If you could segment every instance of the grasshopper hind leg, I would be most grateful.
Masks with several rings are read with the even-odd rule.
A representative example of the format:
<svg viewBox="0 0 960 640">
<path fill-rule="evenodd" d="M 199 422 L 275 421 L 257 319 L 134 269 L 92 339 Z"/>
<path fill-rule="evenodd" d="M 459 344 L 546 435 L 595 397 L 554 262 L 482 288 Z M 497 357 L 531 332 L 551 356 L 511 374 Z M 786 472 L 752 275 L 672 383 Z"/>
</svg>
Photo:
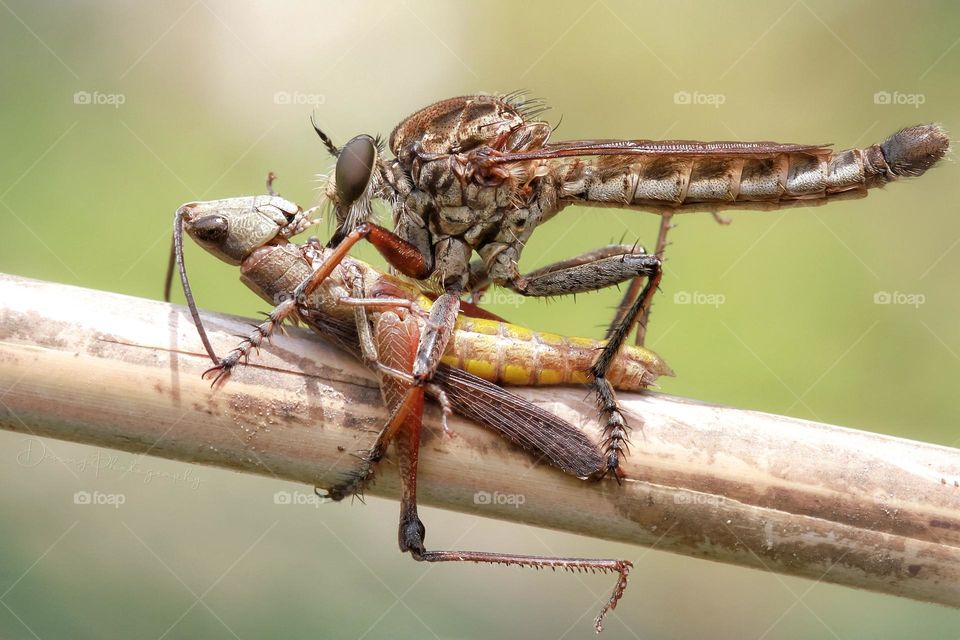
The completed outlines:
<svg viewBox="0 0 960 640">
<path fill-rule="evenodd" d="M 417 473 L 422 425 L 416 411 L 410 411 L 403 429 L 397 432 L 395 443 L 397 451 L 402 485 L 398 539 L 400 550 L 409 553 L 415 560 L 423 562 L 472 562 L 480 564 L 497 564 L 542 569 L 547 568 L 578 572 L 617 573 L 617 581 L 611 594 L 595 619 L 595 628 L 597 632 L 603 631 L 603 622 L 607 613 L 616 607 L 626 588 L 632 563 L 626 560 L 577 558 L 561 558 L 542 556 L 454 550 L 427 550 L 424 543 L 426 531 L 417 511 Z"/>
</svg>

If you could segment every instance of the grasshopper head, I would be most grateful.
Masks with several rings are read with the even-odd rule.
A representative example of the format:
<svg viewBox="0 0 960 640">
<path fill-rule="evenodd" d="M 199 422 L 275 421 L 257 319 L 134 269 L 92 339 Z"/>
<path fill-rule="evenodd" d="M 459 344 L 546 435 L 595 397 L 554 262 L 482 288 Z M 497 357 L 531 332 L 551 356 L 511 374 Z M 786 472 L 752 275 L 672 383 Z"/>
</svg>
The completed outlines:
<svg viewBox="0 0 960 640">
<path fill-rule="evenodd" d="M 277 236 L 288 237 L 303 230 L 309 223 L 299 206 L 278 196 L 263 195 L 184 204 L 177 210 L 177 217 L 190 237 L 209 252 L 231 265 L 238 265 L 254 250 L 268 243 Z"/>
<path fill-rule="evenodd" d="M 178 268 L 188 305 L 204 346 L 214 363 L 219 362 L 203 328 L 189 284 L 183 258 L 183 230 L 201 246 L 222 260 L 233 265 L 239 265 L 256 250 L 279 238 L 285 239 L 304 230 L 313 223 L 309 215 L 313 210 L 305 212 L 297 205 L 276 195 L 231 198 L 213 201 L 188 203 L 179 207 L 175 215 L 171 254 L 165 281 L 164 297 L 169 302 L 174 268 Z"/>
</svg>

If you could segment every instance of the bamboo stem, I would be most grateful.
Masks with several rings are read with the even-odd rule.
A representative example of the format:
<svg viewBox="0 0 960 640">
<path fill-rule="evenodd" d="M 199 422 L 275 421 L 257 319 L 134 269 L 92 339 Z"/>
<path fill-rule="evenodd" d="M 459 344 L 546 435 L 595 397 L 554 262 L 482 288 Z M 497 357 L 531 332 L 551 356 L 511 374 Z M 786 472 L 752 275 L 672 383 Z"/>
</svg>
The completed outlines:
<svg viewBox="0 0 960 640">
<path fill-rule="evenodd" d="M 580 481 L 532 460 L 529 455 L 481 427 L 454 418 L 451 437 L 441 434 L 436 408 L 430 409 L 421 462 L 420 497 L 425 504 L 658 548 L 689 555 L 960 607 L 960 454 L 958 450 L 791 418 L 710 405 L 659 394 L 621 395 L 633 424 L 645 424 L 634 432 L 625 483 Z M 358 363 L 304 331 L 292 330 L 216 390 L 199 376 L 209 365 L 186 310 L 178 306 L 0 274 L 0 428 L 326 486 L 354 464 L 352 453 L 365 447 L 386 418 L 373 375 Z M 596 434 L 595 411 L 580 389 L 522 389 L 521 394 Z M 249 328 L 243 319 L 204 313 L 215 349 L 225 354 Z M 396 498 L 398 483 L 388 458 L 369 493 Z"/>
</svg>

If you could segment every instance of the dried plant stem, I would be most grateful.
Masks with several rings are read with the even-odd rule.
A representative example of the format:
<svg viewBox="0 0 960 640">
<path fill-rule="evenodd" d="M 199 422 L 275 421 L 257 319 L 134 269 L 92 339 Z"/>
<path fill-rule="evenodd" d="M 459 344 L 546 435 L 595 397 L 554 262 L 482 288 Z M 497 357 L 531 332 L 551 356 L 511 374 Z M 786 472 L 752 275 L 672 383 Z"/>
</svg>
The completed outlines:
<svg viewBox="0 0 960 640">
<path fill-rule="evenodd" d="M 621 396 L 635 424 L 643 415 L 644 428 L 634 432 L 626 483 L 580 481 L 542 464 L 482 427 L 453 419 L 454 438 L 443 436 L 433 409 L 421 459 L 420 496 L 426 504 L 642 545 L 694 556 L 955 606 L 960 605 L 960 454 L 958 450 L 779 416 L 722 407 L 656 394 Z M 0 428 L 255 473 L 323 486 L 347 470 L 386 417 L 373 376 L 358 363 L 304 331 L 293 330 L 215 391 L 199 374 L 209 366 L 187 313 L 178 306 L 0 274 Z M 581 389 L 522 390 L 521 394 L 596 432 L 595 411 Z M 215 348 L 224 354 L 249 327 L 240 319 L 205 313 Z M 398 483 L 388 464 L 369 493 L 396 497 Z M 493 496 L 522 494 L 523 505 L 499 504 Z"/>
</svg>

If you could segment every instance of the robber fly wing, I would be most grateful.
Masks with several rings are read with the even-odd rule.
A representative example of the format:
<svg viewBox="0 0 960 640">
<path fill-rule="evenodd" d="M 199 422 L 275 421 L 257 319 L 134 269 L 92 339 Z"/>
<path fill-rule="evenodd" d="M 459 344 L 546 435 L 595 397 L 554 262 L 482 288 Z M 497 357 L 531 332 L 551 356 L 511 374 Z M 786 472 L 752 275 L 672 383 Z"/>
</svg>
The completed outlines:
<svg viewBox="0 0 960 640">
<path fill-rule="evenodd" d="M 668 156 L 763 157 L 786 153 L 825 154 L 830 152 L 830 145 L 805 145 L 764 141 L 756 142 L 723 141 L 711 142 L 680 140 L 655 141 L 649 140 L 573 140 L 544 145 L 538 149 L 516 152 L 494 153 L 484 158 L 482 162 L 486 164 L 500 164 L 531 160 L 567 158 L 581 156 Z"/>
</svg>

